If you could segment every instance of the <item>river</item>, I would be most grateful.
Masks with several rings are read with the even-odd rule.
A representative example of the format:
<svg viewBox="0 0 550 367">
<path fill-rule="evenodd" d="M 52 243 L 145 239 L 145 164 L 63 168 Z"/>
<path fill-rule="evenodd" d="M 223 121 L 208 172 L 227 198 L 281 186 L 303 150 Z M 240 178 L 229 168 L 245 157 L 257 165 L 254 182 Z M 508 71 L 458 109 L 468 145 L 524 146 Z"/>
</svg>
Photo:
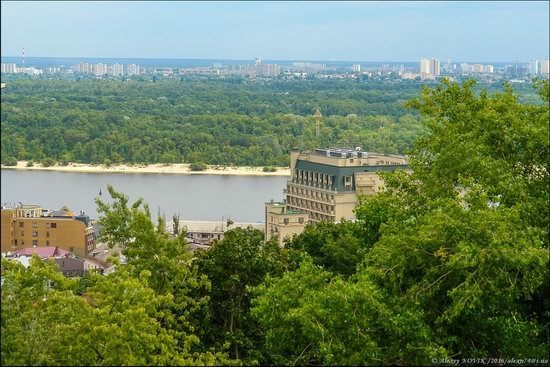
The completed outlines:
<svg viewBox="0 0 550 367">
<path fill-rule="evenodd" d="M 283 191 L 287 178 L 283 176 L 250 176 L 204 175 L 95 173 L 70 173 L 66 172 L 1 170 L 1 203 L 13 203 L 36 204 L 48 209 L 57 210 L 64 205 L 76 212 L 83 211 L 92 218 L 98 217 L 94 198 L 98 197 L 101 189 L 103 201 L 111 201 L 106 187 L 110 183 L 115 189 L 129 196 L 131 204 L 141 196 L 149 204 L 152 213 L 156 215 L 159 207 L 167 220 L 171 220 L 173 214 L 180 214 L 181 220 L 208 220 L 215 221 L 230 217 L 233 221 L 248 222 L 264 221 L 264 202 L 272 199 L 279 201 L 283 199 Z"/>
</svg>

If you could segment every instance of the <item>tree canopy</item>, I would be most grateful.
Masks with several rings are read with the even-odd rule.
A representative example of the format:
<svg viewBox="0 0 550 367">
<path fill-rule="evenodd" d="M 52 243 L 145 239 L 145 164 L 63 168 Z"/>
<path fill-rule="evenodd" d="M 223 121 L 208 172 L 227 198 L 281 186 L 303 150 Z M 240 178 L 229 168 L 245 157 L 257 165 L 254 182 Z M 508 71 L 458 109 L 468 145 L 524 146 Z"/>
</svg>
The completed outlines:
<svg viewBox="0 0 550 367">
<path fill-rule="evenodd" d="M 445 80 L 434 88 L 424 88 L 407 106 L 419 112 L 426 134 L 416 142 L 410 156 L 411 172 L 398 171 L 383 173 L 384 189 L 375 195 L 362 197 L 355 211 L 357 220 L 311 226 L 279 248 L 274 242 L 264 243 L 261 232 L 250 228 L 229 231 L 208 249 L 189 252 L 184 231 L 168 236 L 162 217 L 153 222 L 148 206 L 140 200 L 130 206 L 127 197 L 109 186 L 110 202 L 97 199 L 104 242 L 121 248 L 127 263 L 117 263 L 117 271 L 106 276 L 91 274 L 77 280 L 64 278 L 50 262 L 34 258 L 29 268 L 2 258 L 1 363 L 8 365 L 206 365 L 426 365 L 464 358 L 504 358 L 549 360 L 550 311 L 549 246 L 548 104 L 523 104 L 507 85 L 501 93 L 476 92 L 474 82 L 458 84 Z M 541 99 L 549 103 L 548 81 L 536 83 Z"/>
</svg>

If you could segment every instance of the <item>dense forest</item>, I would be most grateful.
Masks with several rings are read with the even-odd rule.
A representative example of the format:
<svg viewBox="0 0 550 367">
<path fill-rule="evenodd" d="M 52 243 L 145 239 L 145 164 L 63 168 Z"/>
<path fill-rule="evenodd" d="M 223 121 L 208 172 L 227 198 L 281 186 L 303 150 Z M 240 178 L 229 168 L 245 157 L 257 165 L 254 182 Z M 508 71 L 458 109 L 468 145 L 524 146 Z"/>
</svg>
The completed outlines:
<svg viewBox="0 0 550 367">
<path fill-rule="evenodd" d="M 366 150 L 388 153 L 406 153 L 414 141 L 425 131 L 417 113 L 404 107 L 404 103 L 419 93 L 421 84 L 410 81 L 383 81 L 360 82 L 348 80 L 319 80 L 187 79 L 176 80 L 65 80 L 19 79 L 9 80 L 1 95 L 1 155 L 3 164 L 17 160 L 29 160 L 47 164 L 72 162 L 102 164 L 131 163 L 204 163 L 218 165 L 288 166 L 288 152 L 293 147 L 304 149 L 332 145 L 360 146 Z M 537 98 L 530 87 L 517 85 L 521 98 L 531 101 Z M 316 138 L 314 111 L 319 106 L 322 114 L 320 137 Z"/>
<path fill-rule="evenodd" d="M 424 135 L 416 141 L 411 152 L 411 173 L 397 171 L 383 174 L 386 190 L 360 201 L 354 222 L 322 223 L 287 241 L 282 249 L 272 242 L 264 243 L 262 233 L 251 228 L 232 230 L 208 249 L 187 253 L 184 232 L 173 238 L 166 235 L 161 217 L 153 223 L 148 206 L 140 201 L 130 205 L 126 196 L 109 186 L 110 202 L 97 199 L 104 242 L 121 248 L 128 262 L 107 276 L 90 275 L 77 279 L 66 279 L 49 263 L 34 259 L 29 268 L 2 259 L 1 365 L 443 365 L 501 364 L 547 365 L 550 315 L 548 172 L 549 148 L 549 83 L 536 84 L 545 104 L 522 104 L 510 88 L 496 94 L 476 93 L 473 84 L 443 82 L 407 103 L 422 116 Z"/>
</svg>

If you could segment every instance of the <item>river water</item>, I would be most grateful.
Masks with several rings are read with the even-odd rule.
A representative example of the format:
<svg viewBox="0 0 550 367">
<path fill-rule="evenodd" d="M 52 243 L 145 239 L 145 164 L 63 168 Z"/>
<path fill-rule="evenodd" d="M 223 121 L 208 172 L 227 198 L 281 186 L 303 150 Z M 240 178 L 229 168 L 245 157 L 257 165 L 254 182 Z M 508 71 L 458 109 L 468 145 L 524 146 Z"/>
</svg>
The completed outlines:
<svg viewBox="0 0 550 367">
<path fill-rule="evenodd" d="M 240 176 L 216 175 L 143 174 L 95 173 L 75 173 L 48 171 L 29 171 L 1 170 L 1 203 L 13 203 L 36 204 L 48 209 L 57 210 L 64 205 L 76 212 L 83 211 L 92 218 L 98 217 L 94 200 L 102 191 L 101 200 L 110 202 L 107 187 L 109 183 L 118 191 L 122 192 L 130 198 L 130 204 L 142 196 L 149 205 L 152 212 L 155 216 L 159 208 L 167 220 L 171 220 L 173 214 L 180 214 L 181 220 L 208 220 L 215 221 L 230 217 L 233 221 L 250 222 L 259 222 L 264 220 L 264 202 L 272 199 L 279 201 L 283 199 L 283 191 L 287 177 L 283 176 Z"/>
</svg>

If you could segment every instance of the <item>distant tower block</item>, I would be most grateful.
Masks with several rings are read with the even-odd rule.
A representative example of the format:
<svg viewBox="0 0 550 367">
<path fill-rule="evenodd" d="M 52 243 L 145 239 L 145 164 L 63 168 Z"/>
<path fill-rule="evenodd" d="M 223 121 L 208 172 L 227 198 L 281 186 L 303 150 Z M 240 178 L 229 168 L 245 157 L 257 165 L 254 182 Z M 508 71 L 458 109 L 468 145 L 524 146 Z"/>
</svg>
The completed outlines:
<svg viewBox="0 0 550 367">
<path fill-rule="evenodd" d="M 25 65 L 25 50 L 23 47 L 22 52 L 22 64 L 24 68 Z"/>
<path fill-rule="evenodd" d="M 319 139 L 320 135 L 320 121 L 322 117 L 319 106 L 318 108 L 317 106 L 315 113 L 314 112 L 314 117 L 316 121 L 316 138 Z"/>
</svg>

